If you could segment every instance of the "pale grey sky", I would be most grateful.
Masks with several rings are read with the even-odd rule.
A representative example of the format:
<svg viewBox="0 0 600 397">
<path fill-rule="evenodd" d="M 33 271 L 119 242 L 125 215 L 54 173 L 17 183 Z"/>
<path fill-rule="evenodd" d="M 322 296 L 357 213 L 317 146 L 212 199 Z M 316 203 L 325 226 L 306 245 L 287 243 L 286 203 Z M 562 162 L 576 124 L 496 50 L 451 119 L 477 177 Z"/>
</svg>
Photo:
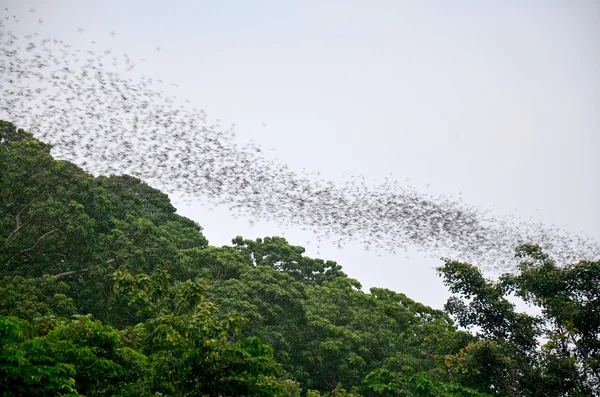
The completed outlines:
<svg viewBox="0 0 600 397">
<path fill-rule="evenodd" d="M 136 73 L 179 84 L 178 88 L 165 84 L 165 90 L 205 110 L 211 118 L 235 124 L 240 141 L 253 139 L 293 169 L 321 170 L 323 176 L 336 180 L 346 173 L 380 179 L 392 172 L 394 177 L 430 194 L 462 195 L 465 202 L 485 208 L 494 207 L 499 216 L 516 212 L 522 217 L 565 226 L 567 230 L 600 239 L 600 22 L 599 1 L 285 1 L 159 1 L 5 0 L 2 5 L 20 16 L 19 34 L 35 31 L 72 43 L 74 47 L 128 53 L 136 62 Z M 284 230 L 267 222 L 251 228 L 244 219 L 232 220 L 226 209 L 207 210 L 195 204 L 178 207 L 181 213 L 199 222 L 212 244 L 228 244 L 236 234 L 249 238 L 279 235 L 307 248 L 307 254 L 337 261 L 366 288 L 376 286 L 394 289 L 428 305 L 441 308 L 448 294 L 433 269 L 442 263 L 417 253 L 396 256 L 366 251 L 353 243 L 342 249 L 323 243 L 319 249 L 302 230 Z"/>
</svg>

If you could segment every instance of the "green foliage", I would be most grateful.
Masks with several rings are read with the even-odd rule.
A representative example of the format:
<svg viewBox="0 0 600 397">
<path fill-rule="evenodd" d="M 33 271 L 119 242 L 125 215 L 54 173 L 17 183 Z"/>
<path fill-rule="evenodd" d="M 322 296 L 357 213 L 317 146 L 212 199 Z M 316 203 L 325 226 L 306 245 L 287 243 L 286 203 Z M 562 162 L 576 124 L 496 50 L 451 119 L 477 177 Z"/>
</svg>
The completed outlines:
<svg viewBox="0 0 600 397">
<path fill-rule="evenodd" d="M 365 383 L 372 392 L 377 396 L 435 397 L 490 397 L 490 396 L 462 386 L 456 383 L 439 381 L 424 373 L 419 373 L 412 376 L 408 376 L 383 369 L 379 369 L 370 373 L 365 379 Z"/>
<path fill-rule="evenodd" d="M 537 245 L 523 245 L 517 251 L 517 256 L 523 259 L 516 275 L 506 274 L 502 279 L 508 289 L 529 303 L 538 306 L 543 310 L 539 320 L 543 323 L 544 337 L 549 340 L 543 347 L 544 358 L 553 387 L 572 388 L 574 394 L 585 395 L 593 390 L 600 391 L 600 261 L 583 261 L 559 268 Z"/>
<path fill-rule="evenodd" d="M 287 273 L 278 271 L 266 266 L 258 266 L 254 268 L 248 267 L 240 274 L 239 278 L 231 278 L 215 285 L 212 298 L 220 304 L 222 314 L 240 313 L 247 321 L 242 331 L 243 336 L 256 335 L 275 349 L 277 360 L 282 363 L 288 371 L 293 371 L 294 356 L 304 348 L 305 340 L 304 335 L 306 323 L 306 317 L 303 302 L 305 295 L 304 286 Z"/>
<path fill-rule="evenodd" d="M 239 314 L 232 314 L 223 319 L 217 318 L 215 304 L 204 299 L 209 286 L 208 279 L 195 279 L 171 283 L 169 273 L 163 269 L 155 272 L 149 276 L 142 274 L 135 276 L 123 271 L 115 272 L 115 289 L 117 293 L 126 295 L 131 303 L 140 306 L 139 314 L 144 314 L 149 318 L 137 327 L 139 349 L 150 357 L 152 369 L 153 389 L 165 394 L 186 396 L 205 395 L 235 396 L 239 395 L 258 396 L 271 396 L 281 388 L 277 376 L 280 372 L 280 365 L 274 361 L 272 349 L 255 337 L 240 339 L 236 338 L 244 321 Z"/>
<path fill-rule="evenodd" d="M 358 397 L 361 395 L 354 389 L 350 392 L 346 391 L 341 384 L 337 384 L 335 388 L 331 391 L 323 394 L 316 390 L 308 390 L 306 396 L 309 397 L 322 397 L 320 396 L 327 397 Z"/>
<path fill-rule="evenodd" d="M 0 316 L 0 335 L 2 343 L 2 352 L 0 356 L 0 375 L 8 395 L 62 395 L 66 396 L 77 395 L 95 396 L 104 395 L 127 395 L 127 391 L 135 390 L 140 391 L 138 385 L 144 376 L 144 365 L 145 357 L 128 348 L 121 346 L 119 332 L 85 316 L 70 320 L 50 320 L 49 328 L 40 333 L 26 322 L 13 318 Z M 25 338 L 25 333 L 30 333 L 29 338 Z"/>
<path fill-rule="evenodd" d="M 559 268 L 535 246 L 525 245 L 516 254 L 524 260 L 517 272 L 491 282 L 475 266 L 450 260 L 438 270 L 455 296 L 446 304 L 445 311 L 435 310 L 388 289 L 373 288 L 366 294 L 358 281 L 347 277 L 338 263 L 304 256 L 304 247 L 291 245 L 286 239 L 275 236 L 250 240 L 237 236 L 230 246 L 210 247 L 198 224 L 177 214 L 167 195 L 128 175 L 95 178 L 73 164 L 52 159 L 50 146 L 0 120 L 0 384 L 5 396 L 305 396 L 564 396 L 590 396 L 600 389 L 600 262 L 583 262 Z M 511 293 L 542 309 L 539 317 L 516 312 L 509 298 Z M 457 329 L 450 315 L 463 327 L 475 334 Z"/>
<path fill-rule="evenodd" d="M 216 247 L 210 246 L 203 249 L 195 248 L 180 250 L 172 268 L 172 273 L 176 274 L 180 279 L 185 279 L 193 277 L 206 277 L 211 279 L 214 284 L 232 278 L 239 278 L 242 272 L 248 268 L 248 267 L 240 253 L 235 248 L 229 247 Z"/>
<path fill-rule="evenodd" d="M 98 184 L 103 187 L 111 199 L 115 206 L 114 215 L 117 219 L 123 219 L 128 215 L 138 218 L 140 217 L 148 219 L 158 226 L 169 220 L 176 210 L 171 203 L 167 195 L 155 189 L 144 183 L 140 179 L 127 175 L 118 176 L 112 175 L 109 177 L 102 176 L 97 178 Z"/>
<path fill-rule="evenodd" d="M 303 256 L 305 249 L 299 246 L 293 246 L 288 243 L 286 239 L 279 237 L 267 237 L 263 239 L 249 240 L 239 236 L 231 241 L 240 251 L 250 266 L 267 266 L 287 273 L 299 281 L 306 283 L 321 283 L 324 281 L 346 276 L 342 271 L 340 266 L 335 261 L 324 261 L 320 259 L 314 259 Z"/>
<path fill-rule="evenodd" d="M 523 245 L 516 250 L 517 257 L 523 259 L 515 274 L 507 273 L 501 276 L 498 281 L 485 280 L 477 268 L 467 264 L 450 261 L 438 269 L 451 291 L 456 295 L 449 300 L 446 308 L 464 328 L 474 326 L 479 328 L 477 340 L 470 343 L 457 354 L 447 356 L 446 365 L 462 383 L 491 394 L 511 396 L 515 395 L 546 396 L 587 396 L 598 395 L 600 384 L 600 263 L 584 261 L 559 268 L 537 245 Z M 515 306 L 508 300 L 509 294 L 514 294 L 528 303 L 541 308 L 541 315 L 535 316 L 515 312 Z"/>
<path fill-rule="evenodd" d="M 477 268 L 471 265 L 454 261 L 446 261 L 445 265 L 438 270 L 445 278 L 445 284 L 449 286 L 450 291 L 456 295 L 449 300 L 445 307 L 448 312 L 456 318 L 460 326 L 469 327 L 474 325 L 480 327 L 480 332 L 483 337 L 511 341 L 526 350 L 530 350 L 535 347 L 535 339 L 539 334 L 536 327 L 537 319 L 524 313 L 518 313 L 514 311 L 515 305 L 505 297 L 506 289 L 504 283 L 495 283 L 485 279 Z"/>
<path fill-rule="evenodd" d="M 69 289 L 68 285 L 51 276 L 46 275 L 38 278 L 24 278 L 20 276 L 11 277 L 7 276 L 0 279 L 0 315 L 9 316 L 13 316 L 30 321 L 36 318 L 48 316 L 52 315 L 68 317 L 76 312 L 76 308 L 72 299 L 68 297 Z"/>
<path fill-rule="evenodd" d="M 50 395 L 59 396 L 79 396 L 75 388 L 75 382 L 73 378 L 75 371 L 72 365 L 55 362 L 52 357 L 44 357 L 40 352 L 43 348 L 35 345 L 36 349 L 21 347 L 27 325 L 25 321 L 12 317 L 0 316 L 0 380 L 4 389 L 3 396 L 46 396 Z"/>
</svg>

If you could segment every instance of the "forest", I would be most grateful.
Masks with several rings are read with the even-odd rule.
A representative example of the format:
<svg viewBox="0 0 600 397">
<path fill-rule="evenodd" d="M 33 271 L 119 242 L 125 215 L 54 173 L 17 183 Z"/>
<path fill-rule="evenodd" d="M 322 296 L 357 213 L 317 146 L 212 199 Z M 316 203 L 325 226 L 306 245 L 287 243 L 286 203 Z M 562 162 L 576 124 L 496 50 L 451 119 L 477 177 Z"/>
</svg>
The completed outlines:
<svg viewBox="0 0 600 397">
<path fill-rule="evenodd" d="M 437 271 L 452 294 L 443 311 L 427 307 L 398 292 L 376 287 L 364 292 L 359 281 L 348 277 L 336 261 L 306 257 L 303 248 L 276 236 L 260 238 L 234 237 L 229 246 L 212 246 L 198 223 L 179 215 L 166 194 L 129 175 L 92 176 L 71 162 L 53 159 L 50 146 L 11 123 L 0 120 L 0 396 L 394 396 L 600 396 L 600 262 L 556 263 L 533 243 L 517 247 L 514 253 L 521 265 L 492 280 L 471 264 L 443 258 Z M 529 314 L 517 311 L 513 298 L 521 299 L 536 309 Z"/>
</svg>

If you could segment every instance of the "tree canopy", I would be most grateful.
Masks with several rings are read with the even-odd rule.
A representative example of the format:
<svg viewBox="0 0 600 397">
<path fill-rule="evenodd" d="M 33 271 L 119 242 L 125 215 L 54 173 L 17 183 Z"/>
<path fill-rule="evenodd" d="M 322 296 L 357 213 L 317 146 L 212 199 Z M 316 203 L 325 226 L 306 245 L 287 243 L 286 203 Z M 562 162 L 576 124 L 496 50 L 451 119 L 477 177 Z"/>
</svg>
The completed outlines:
<svg viewBox="0 0 600 397">
<path fill-rule="evenodd" d="M 0 120 L 0 389 L 3 396 L 526 396 L 591 396 L 600 388 L 600 262 L 587 262 L 558 266 L 535 245 L 523 245 L 515 253 L 523 261 L 517 271 L 489 281 L 471 264 L 448 260 L 438 270 L 453 295 L 443 311 L 427 307 L 398 292 L 376 287 L 365 293 L 359 281 L 348 277 L 338 263 L 305 256 L 303 248 L 277 236 L 253 239 L 236 236 L 230 246 L 211 246 L 196 222 L 178 215 L 168 196 L 131 175 L 91 176 L 74 164 L 52 158 L 51 147 L 10 123 Z M 539 316 L 516 312 L 511 295 L 540 308 Z"/>
</svg>

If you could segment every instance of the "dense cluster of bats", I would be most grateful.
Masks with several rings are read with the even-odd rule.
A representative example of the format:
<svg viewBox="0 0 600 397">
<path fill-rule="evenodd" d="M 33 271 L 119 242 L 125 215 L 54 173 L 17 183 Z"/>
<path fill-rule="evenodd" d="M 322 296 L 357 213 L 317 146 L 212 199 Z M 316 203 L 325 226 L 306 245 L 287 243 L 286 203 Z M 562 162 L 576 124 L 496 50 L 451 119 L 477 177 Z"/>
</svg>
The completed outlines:
<svg viewBox="0 0 600 397">
<path fill-rule="evenodd" d="M 54 145 L 53 156 L 72 161 L 93 174 L 130 174 L 164 190 L 213 205 L 228 205 L 233 217 L 241 215 L 250 219 L 277 221 L 281 226 L 298 225 L 314 231 L 320 239 L 330 239 L 340 246 L 351 241 L 362 243 L 368 249 L 396 252 L 410 248 L 474 263 L 489 269 L 505 269 L 514 264 L 514 248 L 521 243 L 537 243 L 558 262 L 569 263 L 583 259 L 595 260 L 600 257 L 600 246 L 597 241 L 569 233 L 561 229 L 508 216 L 500 218 L 447 196 L 431 197 L 391 180 L 373 187 L 362 177 L 352 177 L 340 182 L 325 181 L 317 174 L 292 171 L 277 161 L 268 159 L 259 145 L 237 145 L 233 130 L 209 123 L 204 113 L 164 93 L 160 88 L 169 83 L 144 77 L 136 78 L 127 77 L 135 66 L 133 59 L 127 55 L 117 56 L 110 50 L 89 51 L 76 49 L 65 42 L 32 33 L 19 37 L 9 29 L 19 21 L 8 9 L 2 9 L 0 32 L 0 117 L 32 132 L 39 138 Z"/>
</svg>

